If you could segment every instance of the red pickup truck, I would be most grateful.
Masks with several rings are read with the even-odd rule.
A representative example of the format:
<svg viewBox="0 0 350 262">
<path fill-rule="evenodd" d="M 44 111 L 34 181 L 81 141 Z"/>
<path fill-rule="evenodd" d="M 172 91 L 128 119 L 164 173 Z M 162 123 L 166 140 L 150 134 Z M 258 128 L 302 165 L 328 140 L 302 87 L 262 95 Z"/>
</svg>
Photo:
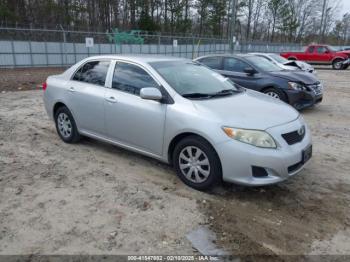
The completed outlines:
<svg viewBox="0 0 350 262">
<path fill-rule="evenodd" d="M 332 65 L 333 69 L 340 70 L 345 69 L 350 65 L 346 65 L 344 62 L 350 58 L 350 50 L 342 51 L 337 51 L 330 46 L 326 45 L 309 45 L 304 52 L 291 52 L 281 53 L 280 55 L 290 60 L 299 60 L 304 61 L 311 64 L 322 65 Z"/>
</svg>

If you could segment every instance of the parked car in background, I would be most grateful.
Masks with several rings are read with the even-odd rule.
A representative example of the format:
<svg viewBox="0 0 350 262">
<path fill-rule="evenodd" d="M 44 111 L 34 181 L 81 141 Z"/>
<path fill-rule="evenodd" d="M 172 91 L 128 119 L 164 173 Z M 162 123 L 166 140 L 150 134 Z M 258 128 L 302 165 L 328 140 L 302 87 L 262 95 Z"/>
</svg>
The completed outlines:
<svg viewBox="0 0 350 262">
<path fill-rule="evenodd" d="M 283 69 L 290 70 L 300 70 L 311 73 L 315 73 L 315 69 L 309 64 L 302 61 L 294 60 L 294 61 L 286 59 L 278 54 L 274 53 L 250 53 L 250 54 L 258 56 L 263 57 L 277 65 Z"/>
<path fill-rule="evenodd" d="M 312 74 L 301 71 L 295 71 L 285 70 L 262 57 L 251 55 L 210 55 L 194 59 L 199 62 L 213 69 L 217 72 L 230 79 L 234 82 L 246 88 L 261 92 L 290 104 L 297 109 L 301 109 L 313 106 L 322 101 L 323 95 L 323 88 L 321 82 Z"/>
<path fill-rule="evenodd" d="M 45 107 L 50 118 L 54 120 L 58 134 L 63 141 L 69 143 L 77 142 L 81 135 L 92 137 L 172 164 L 181 180 L 189 186 L 201 190 L 209 188 L 222 180 L 240 184 L 254 186 L 272 184 L 285 180 L 301 171 L 312 155 L 311 134 L 302 117 L 295 109 L 280 101 L 256 92 L 235 86 L 230 80 L 204 66 L 186 59 L 164 57 L 124 56 L 109 55 L 88 58 L 76 64 L 60 75 L 50 76 L 43 86 Z"/>
<path fill-rule="evenodd" d="M 344 61 L 343 61 L 342 65 L 344 70 L 348 68 L 350 65 L 350 58 L 348 59 Z"/>
<path fill-rule="evenodd" d="M 350 58 L 350 51 L 338 51 L 330 46 L 328 45 L 309 45 L 304 52 L 287 52 L 281 53 L 281 56 L 286 58 L 286 59 L 295 61 L 296 60 L 300 60 L 311 64 L 318 65 L 332 65 L 333 69 L 340 70 L 344 69 L 343 62 L 349 58 Z"/>
</svg>

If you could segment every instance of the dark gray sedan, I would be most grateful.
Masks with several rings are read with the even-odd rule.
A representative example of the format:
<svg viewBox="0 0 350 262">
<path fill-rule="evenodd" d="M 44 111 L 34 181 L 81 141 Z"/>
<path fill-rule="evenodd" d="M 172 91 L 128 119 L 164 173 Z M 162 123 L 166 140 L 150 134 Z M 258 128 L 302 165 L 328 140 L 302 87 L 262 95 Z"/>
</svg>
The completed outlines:
<svg viewBox="0 0 350 262">
<path fill-rule="evenodd" d="M 261 92 L 290 104 L 298 110 L 313 106 L 322 101 L 323 95 L 323 88 L 321 83 L 314 75 L 300 71 L 293 71 L 285 70 L 270 62 L 264 58 L 252 55 L 212 55 L 208 56 L 200 57 L 194 60 L 207 66 L 236 83 L 246 88 Z"/>
</svg>

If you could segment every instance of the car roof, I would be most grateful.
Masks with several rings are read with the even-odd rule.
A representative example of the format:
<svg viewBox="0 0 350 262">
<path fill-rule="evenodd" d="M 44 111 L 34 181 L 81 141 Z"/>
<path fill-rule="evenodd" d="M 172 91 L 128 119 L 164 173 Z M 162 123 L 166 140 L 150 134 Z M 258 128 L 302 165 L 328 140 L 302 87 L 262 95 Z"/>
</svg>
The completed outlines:
<svg viewBox="0 0 350 262">
<path fill-rule="evenodd" d="M 209 54 L 211 55 L 207 55 L 199 57 L 193 60 L 196 60 L 209 57 L 230 57 L 239 58 L 252 57 L 256 55 L 250 54 Z"/>
<path fill-rule="evenodd" d="M 255 55 L 266 55 L 264 56 L 277 55 L 275 54 L 280 55 L 277 53 L 266 53 L 262 52 L 260 53 L 254 52 L 256 53 L 250 53 L 248 54 Z"/>
<path fill-rule="evenodd" d="M 136 54 L 112 54 L 108 55 L 104 55 L 92 56 L 88 58 L 89 60 L 100 59 L 118 59 L 143 63 L 157 62 L 164 61 L 183 61 L 188 60 L 188 59 L 176 57 L 160 55 L 137 54 Z"/>
</svg>

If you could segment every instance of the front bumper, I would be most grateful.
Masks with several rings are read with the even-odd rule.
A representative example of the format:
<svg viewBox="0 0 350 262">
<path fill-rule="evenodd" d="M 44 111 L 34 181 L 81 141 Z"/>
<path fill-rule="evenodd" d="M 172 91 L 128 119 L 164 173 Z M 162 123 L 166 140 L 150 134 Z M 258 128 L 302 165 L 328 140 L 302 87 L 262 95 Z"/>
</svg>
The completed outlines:
<svg viewBox="0 0 350 262">
<path fill-rule="evenodd" d="M 223 180 L 228 182 L 250 186 L 260 186 L 272 184 L 280 182 L 300 172 L 307 163 L 303 163 L 302 158 L 302 151 L 309 147 L 312 143 L 309 129 L 306 127 L 304 138 L 299 142 L 292 145 L 288 145 L 281 135 L 292 131 L 299 130 L 301 126 L 306 124 L 300 117 L 298 119 L 289 123 L 267 129 L 266 131 L 273 136 L 278 145 L 278 149 L 270 149 L 260 148 L 234 140 L 229 141 L 216 145 L 216 149 L 221 161 L 223 176 Z M 252 170 L 253 167 L 260 167 L 266 170 L 268 176 L 262 177 L 255 177 Z"/>
<path fill-rule="evenodd" d="M 349 66 L 350 64 L 350 58 L 346 60 L 342 63 L 343 65 L 344 66 Z"/>
<path fill-rule="evenodd" d="M 289 90 L 285 90 L 285 92 L 288 98 L 289 104 L 291 105 L 298 110 L 304 109 L 310 107 L 311 107 L 319 103 L 323 100 L 323 92 L 321 91 L 320 93 L 316 93 L 313 91 L 305 91 L 291 90 L 287 89 Z"/>
</svg>

